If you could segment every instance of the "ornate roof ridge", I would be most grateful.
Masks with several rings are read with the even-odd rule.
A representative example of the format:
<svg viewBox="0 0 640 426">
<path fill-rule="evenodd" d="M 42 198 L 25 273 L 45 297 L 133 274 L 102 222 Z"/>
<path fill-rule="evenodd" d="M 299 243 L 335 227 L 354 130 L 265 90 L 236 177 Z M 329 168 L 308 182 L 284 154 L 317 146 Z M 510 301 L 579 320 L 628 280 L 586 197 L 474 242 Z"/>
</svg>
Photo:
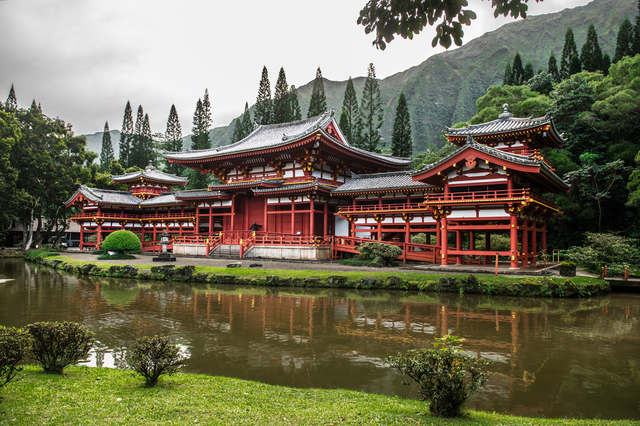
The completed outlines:
<svg viewBox="0 0 640 426">
<path fill-rule="evenodd" d="M 412 172 L 409 170 L 400 170 L 396 171 L 384 172 L 365 174 L 359 174 L 351 171 L 352 179 L 363 179 L 379 177 L 388 176 L 393 176 L 398 175 L 409 174 Z"/>
<path fill-rule="evenodd" d="M 544 116 L 538 117 L 517 117 L 499 118 L 495 120 L 477 124 L 468 124 L 463 128 L 454 128 L 446 126 L 447 131 L 457 133 L 461 133 L 466 130 L 475 129 L 491 125 L 491 124 L 503 122 L 507 121 L 514 122 L 537 124 L 543 124 L 551 120 L 552 116 L 548 113 Z"/>
<path fill-rule="evenodd" d="M 175 181 L 181 183 L 187 183 L 189 179 L 182 177 L 178 176 L 175 174 L 171 174 L 163 172 L 155 168 L 150 160 L 149 165 L 145 169 L 121 175 L 112 175 L 111 178 L 113 181 L 135 179 L 139 177 L 145 177 L 151 180 L 155 180 L 168 182 Z M 151 173 L 156 174 L 160 176 L 152 176 Z"/>
</svg>

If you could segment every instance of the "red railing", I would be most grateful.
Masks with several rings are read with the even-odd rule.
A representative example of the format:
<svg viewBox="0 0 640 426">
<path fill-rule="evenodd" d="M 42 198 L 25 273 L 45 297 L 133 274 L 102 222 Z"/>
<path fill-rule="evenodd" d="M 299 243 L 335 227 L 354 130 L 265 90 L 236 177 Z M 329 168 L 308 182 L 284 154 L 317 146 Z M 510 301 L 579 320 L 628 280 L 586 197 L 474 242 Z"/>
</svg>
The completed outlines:
<svg viewBox="0 0 640 426">
<path fill-rule="evenodd" d="M 382 206 L 376 205 L 367 205 L 345 206 L 340 206 L 338 213 L 357 213 L 361 212 L 384 211 L 394 211 L 417 210 L 427 210 L 423 203 L 399 203 L 397 204 L 383 204 Z"/>
<path fill-rule="evenodd" d="M 134 195 L 139 194 L 143 194 L 148 195 L 146 194 L 159 195 L 169 192 L 167 188 L 155 188 L 143 187 L 140 187 L 136 188 L 132 188 L 131 190 L 131 194 Z"/>
<path fill-rule="evenodd" d="M 427 194 L 424 204 L 468 203 L 498 201 L 512 200 L 515 201 L 525 201 L 529 199 L 535 200 L 555 208 L 554 204 L 538 195 L 531 192 L 530 189 L 516 189 L 512 190 L 475 191 L 471 192 L 433 193 Z"/>
<path fill-rule="evenodd" d="M 86 211 L 88 212 L 76 213 L 72 214 L 70 218 L 112 218 L 133 219 L 139 219 L 140 215 L 125 214 L 115 213 L 109 213 L 93 211 Z"/>
<path fill-rule="evenodd" d="M 403 253 L 397 258 L 404 261 L 411 260 L 424 261 L 434 263 L 440 263 L 440 247 L 431 245 L 388 241 L 384 242 L 394 245 L 402 249 Z M 338 252 L 359 253 L 358 246 L 363 243 L 372 242 L 378 242 L 376 240 L 354 237 L 339 236 L 334 238 L 333 250 L 335 258 Z"/>
</svg>

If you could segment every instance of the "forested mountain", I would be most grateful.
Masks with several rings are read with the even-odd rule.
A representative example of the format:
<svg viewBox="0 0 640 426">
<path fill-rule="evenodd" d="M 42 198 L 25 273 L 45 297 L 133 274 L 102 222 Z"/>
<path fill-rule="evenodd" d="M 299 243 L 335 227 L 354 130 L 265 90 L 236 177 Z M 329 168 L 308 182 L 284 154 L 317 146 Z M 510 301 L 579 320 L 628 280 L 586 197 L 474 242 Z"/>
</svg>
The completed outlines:
<svg viewBox="0 0 640 426">
<path fill-rule="evenodd" d="M 102 150 L 103 132 L 95 132 L 97 133 L 84 135 L 86 137 L 87 143 L 86 149 L 95 153 L 100 154 L 101 150 Z M 114 157 L 118 159 L 119 151 L 120 130 L 110 130 L 110 134 L 114 152 Z"/>
<path fill-rule="evenodd" d="M 595 0 L 587 5 L 547 15 L 533 16 L 503 26 L 476 39 L 466 43 L 460 48 L 433 56 L 419 65 L 381 80 L 380 86 L 384 111 L 384 123 L 381 130 L 384 143 L 389 144 L 399 93 L 404 90 L 411 114 L 414 137 L 414 153 L 421 152 L 432 142 L 437 145 L 441 142 L 439 137 L 444 127 L 470 119 L 476 112 L 476 99 L 485 94 L 488 87 L 495 84 L 501 84 L 506 63 L 512 60 L 518 50 L 524 62 L 531 60 L 535 71 L 541 68 L 546 71 L 550 52 L 553 51 L 558 61 L 561 55 L 567 27 L 572 27 L 578 49 L 584 44 L 589 25 L 593 23 L 598 32 L 600 45 L 603 51 L 613 57 L 618 28 L 626 14 L 632 22 L 637 14 L 637 0 Z M 334 108 L 339 117 L 347 81 L 336 82 L 324 79 L 324 84 L 328 109 Z M 211 131 L 212 146 L 218 146 L 230 143 L 234 127 L 233 121 L 229 126 L 216 128 Z M 312 81 L 297 88 L 303 116 L 306 116 L 313 83 Z M 360 102 L 365 77 L 352 79 Z M 353 70 L 354 75 L 364 73 L 366 68 L 364 63 L 362 70 Z"/>
</svg>

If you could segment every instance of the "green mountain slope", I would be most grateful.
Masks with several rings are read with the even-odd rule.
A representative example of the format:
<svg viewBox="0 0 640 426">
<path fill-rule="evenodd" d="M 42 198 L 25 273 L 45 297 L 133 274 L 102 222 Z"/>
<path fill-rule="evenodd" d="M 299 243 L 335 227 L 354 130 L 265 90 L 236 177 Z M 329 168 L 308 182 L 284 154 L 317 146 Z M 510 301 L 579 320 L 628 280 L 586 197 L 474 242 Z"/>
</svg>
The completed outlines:
<svg viewBox="0 0 640 426">
<path fill-rule="evenodd" d="M 441 143 L 440 135 L 444 127 L 469 119 L 476 113 L 475 100 L 486 93 L 486 89 L 492 84 L 501 84 L 504 70 L 508 59 L 512 61 L 516 51 L 520 51 L 524 62 L 531 60 L 535 70 L 541 68 L 546 71 L 549 54 L 553 50 L 559 63 L 564 41 L 564 36 L 569 25 L 573 29 L 578 48 L 582 48 L 590 22 L 595 25 L 603 52 L 613 57 L 618 28 L 625 14 L 633 21 L 637 13 L 637 0 L 595 0 L 587 5 L 547 15 L 531 16 L 526 19 L 508 24 L 467 43 L 460 48 L 433 56 L 419 65 L 381 80 L 380 85 L 385 112 L 382 130 L 383 140 L 389 142 L 395 113 L 395 108 L 400 91 L 404 90 L 410 109 L 414 134 L 414 152 L 424 151 L 430 142 Z M 324 79 L 328 109 L 334 108 L 338 117 L 340 113 L 346 81 L 337 82 Z M 229 126 L 213 129 L 211 134 L 214 147 L 229 144 L 234 126 L 233 121 Z M 313 81 L 298 88 L 299 99 L 304 118 L 306 117 Z M 364 83 L 364 77 L 353 78 L 359 100 Z"/>
</svg>

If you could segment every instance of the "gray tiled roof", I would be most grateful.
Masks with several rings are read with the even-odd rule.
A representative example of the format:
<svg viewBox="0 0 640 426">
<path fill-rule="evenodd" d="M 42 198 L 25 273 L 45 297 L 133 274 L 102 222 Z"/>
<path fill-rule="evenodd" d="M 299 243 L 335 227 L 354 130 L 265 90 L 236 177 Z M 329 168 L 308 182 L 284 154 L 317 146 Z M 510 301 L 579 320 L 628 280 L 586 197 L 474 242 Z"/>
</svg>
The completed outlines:
<svg viewBox="0 0 640 426">
<path fill-rule="evenodd" d="M 202 190 L 193 190 L 179 191 L 175 193 L 176 199 L 181 200 L 186 199 L 190 199 L 211 198 L 225 196 L 231 196 L 232 194 L 227 192 L 221 191 L 211 191 L 200 189 Z"/>
<path fill-rule="evenodd" d="M 427 190 L 434 187 L 433 186 L 422 182 L 413 180 L 411 172 L 407 171 L 394 172 L 371 174 L 358 174 L 352 173 L 352 179 L 341 186 L 333 190 L 331 194 L 341 194 L 352 193 L 401 190 Z"/>
<path fill-rule="evenodd" d="M 140 205 L 143 207 L 150 206 L 158 205 L 177 204 L 185 204 L 183 202 L 176 200 L 175 193 L 168 193 L 145 200 L 141 201 Z"/>
<path fill-rule="evenodd" d="M 125 182 L 143 177 L 149 180 L 166 183 L 179 184 L 184 184 L 188 182 L 187 178 L 177 176 L 173 174 L 168 174 L 160 171 L 151 165 L 149 165 L 144 170 L 126 174 L 124 175 L 116 175 L 112 176 L 112 180 L 118 182 Z"/>
<path fill-rule="evenodd" d="M 209 185 L 209 189 L 223 189 L 228 188 L 230 189 L 240 187 L 251 187 L 260 186 L 264 184 L 273 185 L 280 185 L 284 183 L 284 179 L 271 179 L 267 180 L 264 178 L 255 181 L 245 182 L 237 182 L 225 184 L 213 184 Z"/>
<path fill-rule="evenodd" d="M 319 183 L 316 181 L 312 182 L 308 182 L 296 184 L 284 185 L 277 188 L 256 188 L 252 190 L 256 194 L 272 193 L 283 192 L 287 192 L 306 189 L 316 187 L 325 189 L 329 191 L 333 190 L 335 187 Z"/>
<path fill-rule="evenodd" d="M 291 143 L 309 136 L 315 132 L 322 132 L 327 139 L 337 141 L 334 137 L 326 133 L 324 128 L 335 119 L 332 113 L 326 113 L 322 115 L 294 122 L 270 125 L 262 125 L 245 138 L 235 143 L 226 146 L 203 150 L 197 150 L 185 152 L 165 152 L 164 156 L 168 159 L 179 160 L 190 160 L 207 159 L 234 154 L 247 153 L 258 150 L 273 148 Z M 373 153 L 352 146 L 347 143 L 339 143 L 349 151 L 397 165 L 407 165 L 411 162 L 410 158 L 400 158 L 382 154 Z"/>
<path fill-rule="evenodd" d="M 472 149 L 482 152 L 499 159 L 518 164 L 540 167 L 540 172 L 559 184 L 559 186 L 569 189 L 569 185 L 549 169 L 546 164 L 529 156 L 511 153 L 477 143 L 471 136 L 468 136 L 465 144 L 449 155 L 434 163 L 427 165 L 423 169 L 413 172 L 411 176 L 422 174 L 439 166 L 447 162 L 452 158 L 465 150 Z"/>
<path fill-rule="evenodd" d="M 80 186 L 74 194 L 65 204 L 70 203 L 79 193 L 81 194 L 90 201 L 97 203 L 121 205 L 129 205 L 136 206 L 140 204 L 141 200 L 137 197 L 133 196 L 130 192 L 117 191 L 100 189 L 91 188 L 84 186 Z"/>
</svg>

